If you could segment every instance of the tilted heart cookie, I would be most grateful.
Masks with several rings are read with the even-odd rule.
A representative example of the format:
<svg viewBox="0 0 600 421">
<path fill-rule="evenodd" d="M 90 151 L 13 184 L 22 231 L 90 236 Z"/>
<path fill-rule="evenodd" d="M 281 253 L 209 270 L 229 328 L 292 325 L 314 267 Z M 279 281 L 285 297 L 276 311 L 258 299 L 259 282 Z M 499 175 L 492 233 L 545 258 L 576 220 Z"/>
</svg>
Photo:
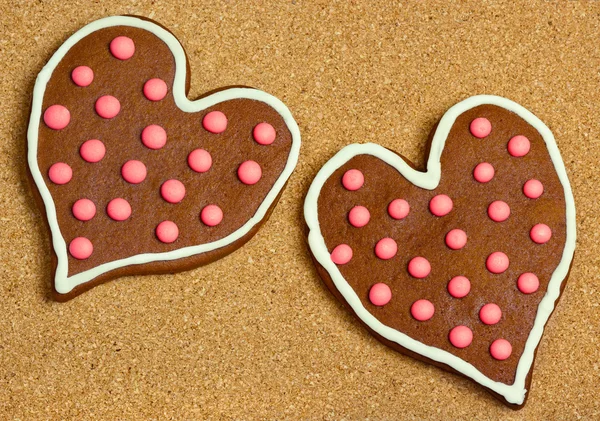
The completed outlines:
<svg viewBox="0 0 600 421">
<path fill-rule="evenodd" d="M 223 89 L 195 101 L 188 100 L 189 76 L 184 50 L 172 34 L 155 23 L 141 18 L 118 16 L 95 21 L 71 36 L 55 53 L 39 75 L 35 85 L 28 134 L 28 160 L 31 177 L 39 193 L 51 232 L 55 267 L 54 286 L 56 300 L 67 300 L 104 281 L 128 274 L 170 273 L 206 264 L 234 251 L 251 238 L 269 215 L 297 162 L 300 144 L 299 129 L 287 107 L 278 99 L 259 90 L 248 88 Z"/>
<path fill-rule="evenodd" d="M 394 349 L 473 379 L 513 408 L 524 405 L 535 354 L 545 326 L 567 278 L 575 247 L 575 209 L 568 178 L 552 133 L 537 117 L 514 102 L 496 96 L 475 96 L 457 104 L 443 116 L 432 136 L 426 173 L 416 170 L 402 157 L 376 144 L 354 144 L 343 149 L 324 165 L 312 183 L 305 202 L 305 218 L 310 230 L 308 240 L 319 274 L 336 297 L 348 306 L 378 339 Z"/>
</svg>

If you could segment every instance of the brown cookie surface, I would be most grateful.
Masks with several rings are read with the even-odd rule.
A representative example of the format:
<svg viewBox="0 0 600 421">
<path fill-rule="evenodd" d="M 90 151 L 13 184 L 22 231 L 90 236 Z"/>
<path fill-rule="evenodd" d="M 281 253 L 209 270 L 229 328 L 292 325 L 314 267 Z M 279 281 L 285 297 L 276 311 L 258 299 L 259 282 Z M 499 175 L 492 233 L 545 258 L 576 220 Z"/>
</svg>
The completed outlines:
<svg viewBox="0 0 600 421">
<path fill-rule="evenodd" d="M 299 141 L 298 129 L 286 107 L 267 93 L 248 88 L 225 89 L 192 102 L 186 99 L 188 81 L 183 50 L 172 35 L 152 22 L 130 17 L 115 17 L 95 22 L 82 29 L 63 45 L 39 77 L 31 115 L 38 125 L 37 133 L 29 136 L 30 169 L 44 202 L 53 236 L 57 268 L 54 289 L 70 298 L 93 284 L 127 274 L 177 271 L 208 263 L 238 248 L 253 235 L 272 209 L 297 160 Z M 96 147 L 104 150 L 103 156 L 90 159 L 83 144 L 93 139 Z M 80 199 L 93 203 L 95 215 L 79 215 Z M 60 171 L 53 177 L 52 167 L 57 163 L 72 173 L 63 185 Z M 93 71 L 92 82 L 75 72 L 81 65 Z M 68 124 L 62 128 L 60 110 L 69 110 Z M 82 252 L 72 249 L 76 238 L 84 238 Z M 45 71 L 49 73 L 44 89 L 37 92 Z M 161 234 L 159 226 L 164 220 L 172 231 Z M 117 101 L 118 111 L 113 117 L 110 107 Z M 192 151 L 201 157 L 194 166 Z M 143 173 L 127 172 L 127 165 Z M 267 133 L 254 130 L 260 125 Z M 205 218 L 200 213 L 208 206 Z"/>
<path fill-rule="evenodd" d="M 398 350 L 474 378 L 513 405 L 522 405 L 537 342 L 525 345 L 531 336 L 537 337 L 553 307 L 569 268 L 574 244 L 574 233 L 568 238 L 568 229 L 575 230 L 567 215 L 573 205 L 570 188 L 551 133 L 533 121 L 527 113 L 518 114 L 505 105 L 504 100 L 478 102 L 474 96 L 461 112 L 451 110 L 441 121 L 433 136 L 427 175 L 413 170 L 395 154 L 375 145 L 353 145 L 335 156 L 318 175 L 307 197 L 305 211 L 310 231 L 309 242 L 321 276 L 336 296 L 348 305 L 379 339 Z M 491 123 L 491 131 L 480 138 L 472 134 L 471 124 L 476 118 Z M 530 180 L 537 180 L 543 187 L 543 193 L 535 199 L 530 187 L 523 187 Z M 508 258 L 497 268 L 488 256 Z M 398 200 L 404 201 L 404 208 L 389 206 Z M 540 312 L 540 301 L 550 296 Z M 504 386 L 493 388 L 494 381 Z M 517 371 L 518 364 L 528 366 Z M 436 178 L 435 168 L 442 168 Z"/>
</svg>

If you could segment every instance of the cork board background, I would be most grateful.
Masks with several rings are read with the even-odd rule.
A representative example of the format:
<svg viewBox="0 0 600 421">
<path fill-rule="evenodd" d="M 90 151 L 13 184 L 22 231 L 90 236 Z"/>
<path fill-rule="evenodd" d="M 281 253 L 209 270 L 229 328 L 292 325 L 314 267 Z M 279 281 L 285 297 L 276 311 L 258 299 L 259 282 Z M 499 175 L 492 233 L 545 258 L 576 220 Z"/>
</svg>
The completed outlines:
<svg viewBox="0 0 600 421">
<path fill-rule="evenodd" d="M 597 189 L 600 154 L 600 46 L 600 1 L 440 2 L 282 1 L 123 2 L 5 1 L 0 2 L 0 263 L 0 419 L 466 419 L 596 419 L 600 417 L 600 236 Z M 373 141 L 400 152 L 422 166 L 425 140 L 433 125 L 451 105 L 469 96 L 483 93 L 506 96 L 531 110 L 554 131 L 574 191 L 578 217 L 578 247 L 569 282 L 539 349 L 529 402 L 521 412 L 510 411 L 470 381 L 404 357 L 380 344 L 335 300 L 318 279 L 303 240 L 302 200 L 315 173 L 335 152 L 348 143 Z M 34 79 L 52 53 L 67 37 L 88 22 L 112 14 L 139 14 L 161 22 L 179 38 L 191 59 L 191 97 L 225 85 L 250 85 L 282 98 L 297 119 L 304 139 L 300 162 L 269 222 L 247 245 L 226 258 L 208 266 L 176 275 L 129 277 L 100 286 L 65 305 L 50 301 L 50 239 L 28 187 L 25 166 L 26 129 Z"/>
</svg>

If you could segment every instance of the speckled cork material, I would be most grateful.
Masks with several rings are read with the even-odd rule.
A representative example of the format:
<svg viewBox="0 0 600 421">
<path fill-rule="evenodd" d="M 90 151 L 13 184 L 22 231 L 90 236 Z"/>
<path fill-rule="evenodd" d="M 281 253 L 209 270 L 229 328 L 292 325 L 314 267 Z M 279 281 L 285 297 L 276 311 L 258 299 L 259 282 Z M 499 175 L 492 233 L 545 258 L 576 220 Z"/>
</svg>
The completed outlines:
<svg viewBox="0 0 600 421">
<path fill-rule="evenodd" d="M 594 419 L 600 416 L 600 399 L 595 392 L 600 384 L 600 293 L 597 196 L 600 126 L 597 38 L 600 5 L 593 1 L 497 3 L 424 1 L 419 3 L 298 1 L 272 3 L 258 2 L 119 3 L 11 2 L 1 3 L 3 73 L 1 77 L 0 126 L 0 262 L 0 419 L 399 419 Z M 374 142 L 399 152 L 422 168 L 428 132 L 450 106 L 472 95 L 487 93 L 509 98 L 534 112 L 554 133 L 568 173 L 577 206 L 578 245 L 567 287 L 547 327 L 537 355 L 529 400 L 521 412 L 510 411 L 470 381 L 398 354 L 379 342 L 328 292 L 313 267 L 304 239 L 302 201 L 317 170 L 342 147 L 353 142 Z M 181 40 L 191 62 L 191 99 L 217 86 L 243 85 L 258 87 L 281 99 L 292 110 L 304 139 L 301 159 L 270 219 L 243 248 L 212 264 L 175 275 L 132 276 L 104 284 L 64 304 L 50 300 L 51 255 L 47 252 L 50 240 L 27 183 L 25 138 L 34 79 L 54 50 L 75 31 L 92 20 L 115 14 L 138 14 L 160 22 Z"/>
</svg>

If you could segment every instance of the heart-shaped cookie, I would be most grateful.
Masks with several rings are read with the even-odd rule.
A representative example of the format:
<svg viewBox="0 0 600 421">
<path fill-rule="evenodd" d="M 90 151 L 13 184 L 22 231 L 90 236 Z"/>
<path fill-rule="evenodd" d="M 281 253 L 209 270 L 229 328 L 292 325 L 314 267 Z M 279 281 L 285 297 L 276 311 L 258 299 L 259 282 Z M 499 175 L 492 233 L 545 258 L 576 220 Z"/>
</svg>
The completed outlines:
<svg viewBox="0 0 600 421">
<path fill-rule="evenodd" d="M 78 31 L 60 47 L 40 73 L 35 84 L 28 134 L 28 160 L 30 173 L 41 198 L 51 232 L 55 267 L 54 286 L 56 300 L 67 300 L 104 281 L 128 274 L 170 273 L 206 264 L 232 252 L 251 238 L 269 215 L 297 162 L 300 144 L 299 128 L 286 106 L 273 96 L 252 88 L 226 88 L 194 101 L 188 100 L 189 74 L 183 48 L 172 34 L 155 23 L 141 18 L 117 16 L 95 21 Z"/>
<path fill-rule="evenodd" d="M 336 297 L 348 306 L 377 338 L 394 349 L 473 379 L 513 408 L 524 405 L 536 350 L 547 322 L 567 278 L 575 247 L 575 212 L 573 198 L 566 172 L 552 133 L 537 117 L 514 102 L 495 96 L 475 96 L 457 104 L 443 116 L 432 135 L 426 172 L 418 171 L 404 158 L 376 144 L 354 144 L 343 149 L 324 165 L 312 183 L 305 202 L 305 218 L 310 230 L 308 240 L 319 274 Z"/>
</svg>

